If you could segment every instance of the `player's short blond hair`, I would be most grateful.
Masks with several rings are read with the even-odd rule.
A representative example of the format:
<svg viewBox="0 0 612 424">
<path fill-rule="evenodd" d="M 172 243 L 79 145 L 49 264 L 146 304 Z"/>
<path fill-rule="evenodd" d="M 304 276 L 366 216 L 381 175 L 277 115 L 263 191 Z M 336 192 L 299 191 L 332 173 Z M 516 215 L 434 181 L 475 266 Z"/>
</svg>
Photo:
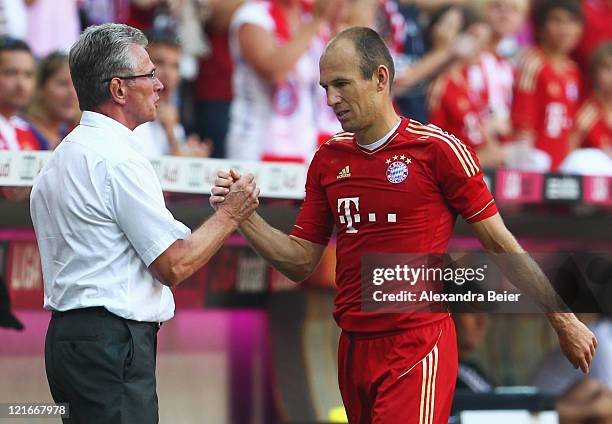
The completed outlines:
<svg viewBox="0 0 612 424">
<path fill-rule="evenodd" d="M 493 2 L 503 2 L 508 3 L 512 5 L 521 13 L 526 16 L 529 11 L 530 5 L 530 0 L 472 0 L 473 6 L 482 11 L 486 7 Z"/>
</svg>

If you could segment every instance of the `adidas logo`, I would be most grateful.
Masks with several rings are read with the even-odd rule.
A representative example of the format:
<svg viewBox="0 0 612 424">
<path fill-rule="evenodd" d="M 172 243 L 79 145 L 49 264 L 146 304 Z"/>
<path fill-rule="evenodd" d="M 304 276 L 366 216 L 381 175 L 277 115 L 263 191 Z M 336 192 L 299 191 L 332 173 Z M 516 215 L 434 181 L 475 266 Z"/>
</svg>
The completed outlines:
<svg viewBox="0 0 612 424">
<path fill-rule="evenodd" d="M 337 179 L 346 178 L 351 176 L 349 165 L 347 165 L 340 171 L 337 177 Z"/>
</svg>

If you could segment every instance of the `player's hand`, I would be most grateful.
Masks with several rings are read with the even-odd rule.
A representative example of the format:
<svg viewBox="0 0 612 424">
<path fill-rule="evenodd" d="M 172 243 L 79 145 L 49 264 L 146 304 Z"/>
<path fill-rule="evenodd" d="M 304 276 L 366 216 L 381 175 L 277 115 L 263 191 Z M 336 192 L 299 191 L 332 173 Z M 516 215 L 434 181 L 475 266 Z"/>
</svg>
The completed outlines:
<svg viewBox="0 0 612 424">
<path fill-rule="evenodd" d="M 234 181 L 230 186 L 227 193 L 223 196 L 225 200 L 217 205 L 217 213 L 224 213 L 234 221 L 239 224 L 251 216 L 251 215 L 259 205 L 258 197 L 260 190 L 256 185 L 252 174 L 248 174 L 241 176 L 230 172 L 230 176 Z M 239 178 L 233 178 L 237 176 Z"/>
<path fill-rule="evenodd" d="M 458 36 L 464 21 L 462 12 L 459 8 L 453 7 L 446 11 L 440 19 L 434 26 L 432 29 L 432 43 L 434 49 L 440 49 L 450 45 L 454 39 Z"/>
<path fill-rule="evenodd" d="M 217 176 L 215 180 L 215 185 L 211 189 L 211 196 L 209 200 L 210 204 L 213 209 L 217 210 L 219 204 L 220 204 L 225 200 L 225 196 L 229 193 L 231 184 L 235 181 L 240 178 L 240 174 L 236 171 L 231 169 L 229 172 L 223 171 L 218 171 Z M 238 176 L 235 180 L 232 175 Z"/>
<path fill-rule="evenodd" d="M 590 364 L 595 354 L 597 343 L 596 337 L 580 320 L 570 313 L 555 313 L 553 317 L 549 317 L 554 328 L 557 333 L 561 350 L 570 362 L 576 369 L 580 368 L 585 374 L 588 374 Z"/>
</svg>

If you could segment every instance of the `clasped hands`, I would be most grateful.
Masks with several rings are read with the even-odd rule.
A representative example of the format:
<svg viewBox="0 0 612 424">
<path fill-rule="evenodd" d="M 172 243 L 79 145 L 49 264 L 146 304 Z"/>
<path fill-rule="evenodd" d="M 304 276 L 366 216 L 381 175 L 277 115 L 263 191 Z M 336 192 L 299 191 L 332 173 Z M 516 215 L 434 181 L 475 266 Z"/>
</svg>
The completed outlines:
<svg viewBox="0 0 612 424">
<path fill-rule="evenodd" d="M 217 211 L 226 215 L 238 224 L 249 218 L 258 206 L 259 202 L 258 198 L 260 191 L 254 180 L 254 176 L 250 173 L 243 175 L 231 168 L 229 172 L 219 171 L 215 180 L 215 184 L 211 190 L 210 205 Z"/>
</svg>

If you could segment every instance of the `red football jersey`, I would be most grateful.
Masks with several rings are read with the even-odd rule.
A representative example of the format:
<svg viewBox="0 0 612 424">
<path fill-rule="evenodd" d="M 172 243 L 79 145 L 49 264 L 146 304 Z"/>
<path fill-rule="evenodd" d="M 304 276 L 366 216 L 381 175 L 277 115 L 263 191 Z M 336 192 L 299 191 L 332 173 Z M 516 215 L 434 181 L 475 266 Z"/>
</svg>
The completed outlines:
<svg viewBox="0 0 612 424">
<path fill-rule="evenodd" d="M 600 103 L 595 97 L 591 97 L 584 102 L 577 114 L 575 132 L 578 136 L 580 141 L 580 147 L 587 147 L 605 149 L 612 149 L 612 115 L 607 117 Z"/>
<path fill-rule="evenodd" d="M 445 253 L 458 213 L 470 224 L 494 215 L 497 211 L 493 198 L 484 181 L 478 160 L 472 150 L 453 136 L 432 125 L 424 125 L 403 117 L 400 125 L 384 144 L 372 151 L 359 146 L 351 133 L 339 133 L 319 148 L 310 165 L 307 178 L 305 199 L 291 235 L 326 246 L 335 225 L 337 229 L 336 295 L 334 317 L 342 329 L 352 332 L 384 332 L 410 328 L 446 317 L 449 313 L 375 313 L 361 311 L 361 256 L 367 253 Z"/>
<path fill-rule="evenodd" d="M 475 91 L 471 91 L 466 77 L 467 67 L 455 68 L 439 77 L 431 86 L 428 93 L 428 105 L 431 123 L 459 137 L 472 148 L 476 151 L 485 144 L 486 140 L 483 128 L 482 114 L 487 110 L 485 96 Z"/>
<path fill-rule="evenodd" d="M 581 1 L 585 19 L 585 28 L 578 46 L 573 54 L 573 58 L 577 61 L 583 71 L 583 75 L 587 75 L 589 58 L 598 46 L 605 42 L 612 40 L 612 3 L 608 0 L 583 0 Z"/>
<path fill-rule="evenodd" d="M 546 56 L 537 48 L 529 48 L 523 54 L 519 62 L 515 83 L 512 108 L 512 122 L 515 130 L 529 130 L 535 135 L 535 147 L 547 152 L 551 159 L 551 170 L 555 171 L 568 153 L 569 149 L 569 135 L 578 106 L 579 98 L 580 77 L 577 66 L 568 59 L 564 64 L 562 69 L 556 69 Z"/>
</svg>

